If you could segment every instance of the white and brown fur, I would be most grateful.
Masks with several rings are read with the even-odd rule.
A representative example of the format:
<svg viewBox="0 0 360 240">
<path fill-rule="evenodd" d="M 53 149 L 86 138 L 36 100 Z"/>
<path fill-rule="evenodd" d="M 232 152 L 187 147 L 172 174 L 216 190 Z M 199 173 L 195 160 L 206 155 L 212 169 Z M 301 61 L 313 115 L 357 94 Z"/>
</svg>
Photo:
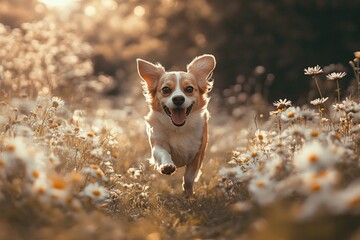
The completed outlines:
<svg viewBox="0 0 360 240">
<path fill-rule="evenodd" d="M 208 125 L 209 113 L 207 109 L 209 98 L 207 94 L 212 87 L 212 81 L 207 80 L 217 64 L 213 55 L 203 55 L 194 59 L 187 67 L 187 72 L 179 71 L 172 71 L 166 72 L 164 68 L 159 64 L 153 64 L 141 59 L 137 59 L 137 64 L 138 72 L 143 81 L 143 86 L 144 94 L 151 110 L 145 118 L 149 140 L 151 148 L 151 157 L 150 161 L 160 173 L 171 175 L 180 167 L 186 167 L 183 179 L 183 188 L 185 196 L 189 196 L 193 194 L 193 184 L 195 180 L 199 175 L 208 141 Z"/>
</svg>

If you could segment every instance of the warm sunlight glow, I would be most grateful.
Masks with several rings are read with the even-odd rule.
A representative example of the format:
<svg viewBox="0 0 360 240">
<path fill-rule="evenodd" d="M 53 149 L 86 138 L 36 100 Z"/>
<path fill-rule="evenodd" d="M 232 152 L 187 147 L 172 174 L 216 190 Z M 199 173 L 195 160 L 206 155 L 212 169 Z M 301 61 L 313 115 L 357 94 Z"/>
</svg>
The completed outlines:
<svg viewBox="0 0 360 240">
<path fill-rule="evenodd" d="M 39 0 L 39 2 L 41 2 L 48 6 L 48 7 L 52 7 L 61 8 L 69 6 L 70 4 L 75 2 L 75 0 Z"/>
</svg>

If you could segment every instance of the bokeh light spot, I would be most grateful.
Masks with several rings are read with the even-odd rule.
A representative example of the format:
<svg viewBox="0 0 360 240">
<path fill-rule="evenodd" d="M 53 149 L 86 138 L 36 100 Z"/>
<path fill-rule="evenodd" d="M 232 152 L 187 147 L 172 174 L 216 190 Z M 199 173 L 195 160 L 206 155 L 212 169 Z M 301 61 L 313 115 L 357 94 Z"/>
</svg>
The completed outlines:
<svg viewBox="0 0 360 240">
<path fill-rule="evenodd" d="M 44 4 L 49 7 L 52 7 L 61 8 L 69 6 L 70 4 L 75 2 L 75 0 L 40 0 L 38 1 Z"/>
<path fill-rule="evenodd" d="M 136 6 L 134 9 L 134 15 L 139 16 L 137 17 L 141 17 L 144 16 L 146 11 L 145 12 L 145 8 L 139 5 L 140 6 Z"/>
<path fill-rule="evenodd" d="M 90 6 L 85 7 L 84 12 L 87 16 L 94 16 L 96 13 L 96 11 L 95 7 L 90 5 Z"/>
</svg>

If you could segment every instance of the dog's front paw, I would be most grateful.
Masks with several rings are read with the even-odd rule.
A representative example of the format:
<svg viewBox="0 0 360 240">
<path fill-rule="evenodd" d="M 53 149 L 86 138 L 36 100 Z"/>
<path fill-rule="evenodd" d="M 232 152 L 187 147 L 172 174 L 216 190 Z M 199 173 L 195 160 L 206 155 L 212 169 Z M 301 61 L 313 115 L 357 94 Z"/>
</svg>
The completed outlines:
<svg viewBox="0 0 360 240">
<path fill-rule="evenodd" d="M 176 166 L 171 164 L 164 164 L 166 165 L 161 165 L 159 169 L 160 171 L 160 173 L 168 175 L 170 175 L 176 171 Z"/>
</svg>

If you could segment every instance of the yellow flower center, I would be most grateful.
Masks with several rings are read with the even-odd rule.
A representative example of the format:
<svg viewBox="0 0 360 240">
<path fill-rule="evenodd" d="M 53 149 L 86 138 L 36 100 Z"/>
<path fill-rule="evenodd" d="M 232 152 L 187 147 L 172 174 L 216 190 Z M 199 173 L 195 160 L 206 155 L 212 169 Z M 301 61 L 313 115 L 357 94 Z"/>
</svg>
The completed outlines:
<svg viewBox="0 0 360 240">
<path fill-rule="evenodd" d="M 314 178 L 322 178 L 327 176 L 328 174 L 327 170 L 323 170 L 318 172 L 314 175 Z"/>
<path fill-rule="evenodd" d="M 313 137 L 318 137 L 319 133 L 315 131 L 312 131 L 310 135 Z"/>
<path fill-rule="evenodd" d="M 45 189 L 42 187 L 38 187 L 36 190 L 37 193 L 40 194 L 40 195 L 45 193 Z"/>
<path fill-rule="evenodd" d="M 258 187 L 263 188 L 265 185 L 266 184 L 262 181 L 258 181 L 256 184 Z"/>
<path fill-rule="evenodd" d="M 16 150 L 16 146 L 11 144 L 10 144 L 6 146 L 6 151 L 10 152 L 14 152 Z"/>
<path fill-rule="evenodd" d="M 89 137 L 94 137 L 95 133 L 94 135 L 94 132 L 88 132 L 87 135 Z"/>
<path fill-rule="evenodd" d="M 66 186 L 66 184 L 64 180 L 60 178 L 53 178 L 52 180 L 52 184 L 55 189 L 57 189 L 61 190 L 65 188 Z"/>
<path fill-rule="evenodd" d="M 100 170 L 99 169 L 96 173 L 97 176 L 102 177 L 104 176 L 104 173 Z"/>
<path fill-rule="evenodd" d="M 70 178 L 72 182 L 81 182 L 82 179 L 82 175 L 79 173 L 74 173 L 76 172 L 70 174 Z"/>
<path fill-rule="evenodd" d="M 101 191 L 97 189 L 94 189 L 92 192 L 93 195 L 96 196 L 100 196 L 101 195 Z"/>
<path fill-rule="evenodd" d="M 313 163 L 317 162 L 319 159 L 317 155 L 315 154 L 311 154 L 308 159 L 309 159 L 310 162 Z"/>
<path fill-rule="evenodd" d="M 360 196 L 355 196 L 354 198 L 350 199 L 350 201 L 348 203 L 348 207 L 353 208 L 358 206 L 359 204 L 360 206 Z"/>
<path fill-rule="evenodd" d="M 294 118 L 295 114 L 295 112 L 290 112 L 292 113 L 288 113 L 287 117 L 288 115 L 288 118 Z"/>
<path fill-rule="evenodd" d="M 39 171 L 35 170 L 35 172 L 34 170 L 32 174 L 34 178 L 39 178 L 40 174 Z"/>
<path fill-rule="evenodd" d="M 315 192 L 319 192 L 317 191 L 321 190 L 321 185 L 319 183 L 315 182 L 313 183 L 312 183 L 310 187 L 311 191 Z"/>
</svg>

